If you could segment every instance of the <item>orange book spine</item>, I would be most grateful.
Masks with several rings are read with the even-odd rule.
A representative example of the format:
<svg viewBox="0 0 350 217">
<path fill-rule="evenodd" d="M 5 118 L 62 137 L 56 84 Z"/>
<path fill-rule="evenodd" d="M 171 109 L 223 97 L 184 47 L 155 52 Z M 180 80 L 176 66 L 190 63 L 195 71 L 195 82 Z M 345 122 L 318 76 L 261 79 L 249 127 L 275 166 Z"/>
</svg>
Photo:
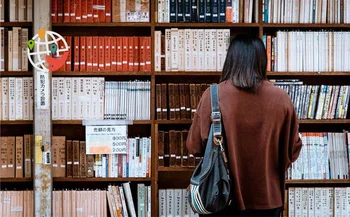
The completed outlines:
<svg viewBox="0 0 350 217">
<path fill-rule="evenodd" d="M 105 22 L 110 23 L 111 21 L 111 0 L 105 0 Z"/>
<path fill-rule="evenodd" d="M 133 38 L 135 37 L 128 37 L 128 70 L 126 71 L 133 71 L 134 59 L 134 40 Z"/>
<path fill-rule="evenodd" d="M 98 50 L 99 43 L 97 42 L 99 42 L 98 38 L 100 37 L 95 36 L 97 37 L 93 37 L 93 60 L 92 58 L 93 63 L 92 70 L 94 71 L 98 71 L 98 57 L 99 57 L 98 53 L 99 49 Z"/>
<path fill-rule="evenodd" d="M 145 64 L 146 68 L 146 71 L 149 72 L 151 71 L 151 39 L 150 37 L 146 37 L 145 42 L 146 40 L 146 52 L 145 59 L 146 57 L 145 61 L 146 60 Z"/>
<path fill-rule="evenodd" d="M 88 17 L 87 8 L 87 0 L 80 0 L 81 8 L 81 22 L 83 23 L 87 22 L 87 15 Z"/>
<path fill-rule="evenodd" d="M 140 37 L 139 40 L 139 71 L 145 71 L 145 45 L 144 47 L 145 42 L 143 41 L 145 41 L 145 37 Z"/>
<path fill-rule="evenodd" d="M 80 71 L 86 71 L 86 38 L 88 37 L 82 36 L 80 38 L 80 43 L 79 41 L 80 45 Z"/>
<path fill-rule="evenodd" d="M 51 3 L 51 19 L 52 23 L 56 23 L 57 21 L 57 2 L 58 4 L 57 0 L 52 0 Z"/>
<path fill-rule="evenodd" d="M 79 52 L 80 48 L 79 41 L 79 37 L 74 37 L 74 71 L 79 71 L 80 59 L 80 54 Z"/>
<path fill-rule="evenodd" d="M 94 13 L 93 6 L 93 0 L 87 0 L 87 22 L 91 23 L 92 21 L 93 23 L 93 11 Z"/>
<path fill-rule="evenodd" d="M 72 71 L 72 36 L 66 36 L 66 41 L 69 48 L 69 54 L 67 58 L 66 63 L 65 71 Z"/>
<path fill-rule="evenodd" d="M 104 37 L 99 37 L 99 54 L 98 67 L 98 71 L 104 71 L 105 69 L 105 59 L 104 50 L 105 48 Z"/>
<path fill-rule="evenodd" d="M 122 40 L 122 71 L 128 71 L 128 37 L 123 37 Z"/>
<path fill-rule="evenodd" d="M 73 1 L 71 0 L 64 0 L 64 5 L 63 3 L 64 9 L 64 20 L 62 21 L 66 22 L 70 22 L 70 1 Z"/>
<path fill-rule="evenodd" d="M 87 37 L 86 38 L 86 47 L 87 45 L 86 54 L 86 58 L 87 56 L 86 61 L 87 59 L 86 63 L 86 67 L 87 65 L 86 70 L 89 71 L 93 71 L 93 51 L 92 40 L 93 40 L 91 36 Z"/>
<path fill-rule="evenodd" d="M 103 6 L 99 9 L 101 10 L 98 10 L 99 14 L 99 21 L 97 21 L 102 23 L 105 22 L 105 0 L 99 0 L 98 3 L 99 6 Z"/>
<path fill-rule="evenodd" d="M 134 45 L 133 56 L 134 56 L 133 71 L 135 72 L 139 71 L 139 60 L 140 62 L 139 57 L 139 37 L 134 37 L 133 40 Z"/>
<path fill-rule="evenodd" d="M 111 37 L 111 71 L 116 71 L 117 69 L 117 46 L 116 48 L 117 42 L 117 37 Z"/>
<path fill-rule="evenodd" d="M 267 57 L 267 71 L 271 71 L 271 36 L 267 36 L 266 44 L 267 48 L 266 47 Z"/>
<path fill-rule="evenodd" d="M 105 42 L 104 40 L 105 44 L 105 71 L 111 71 L 111 38 L 113 37 L 105 37 Z"/>
<path fill-rule="evenodd" d="M 77 0 L 69 0 L 70 2 L 70 13 L 69 11 L 70 15 L 70 22 L 76 22 L 76 20 L 75 15 L 76 17 L 75 10 L 75 5 Z"/>
<path fill-rule="evenodd" d="M 57 0 L 57 22 L 63 22 L 64 13 L 63 8 L 63 0 Z"/>
<path fill-rule="evenodd" d="M 81 5 L 82 3 L 81 1 L 83 0 L 75 0 L 75 22 L 81 22 L 81 14 L 82 16 L 81 11 L 82 13 L 81 9 Z"/>
<path fill-rule="evenodd" d="M 97 8 L 99 1 L 100 0 L 93 0 L 93 22 L 99 22 L 99 10 Z"/>
<path fill-rule="evenodd" d="M 123 59 L 123 37 L 117 37 L 116 42 L 117 42 L 116 46 L 117 50 L 116 48 L 117 64 L 117 71 L 122 71 L 123 61 L 122 63 Z"/>
</svg>

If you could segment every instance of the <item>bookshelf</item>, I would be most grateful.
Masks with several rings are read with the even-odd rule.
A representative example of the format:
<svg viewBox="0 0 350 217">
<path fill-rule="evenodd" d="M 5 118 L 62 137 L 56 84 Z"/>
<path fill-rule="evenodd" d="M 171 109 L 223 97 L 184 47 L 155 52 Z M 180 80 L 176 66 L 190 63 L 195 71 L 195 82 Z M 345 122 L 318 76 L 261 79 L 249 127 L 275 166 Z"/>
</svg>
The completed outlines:
<svg viewBox="0 0 350 217">
<path fill-rule="evenodd" d="M 150 136 L 152 147 L 151 174 L 151 178 L 71 178 L 61 177 L 53 178 L 53 186 L 61 186 L 65 183 L 78 185 L 82 184 L 86 188 L 104 187 L 109 183 L 129 182 L 136 183 L 143 182 L 150 183 L 152 194 L 152 216 L 158 216 L 158 188 L 186 188 L 193 169 L 186 167 L 158 167 L 158 130 L 178 130 L 189 129 L 192 120 L 156 120 L 156 84 L 175 82 L 196 83 L 209 83 L 218 81 L 222 72 L 214 71 L 155 71 L 154 45 L 155 31 L 163 31 L 170 28 L 177 28 L 208 29 L 212 28 L 223 29 L 230 29 L 230 34 L 234 35 L 238 33 L 253 33 L 262 38 L 265 33 L 274 34 L 279 30 L 322 30 L 326 29 L 348 31 L 350 30 L 350 24 L 329 24 L 263 23 L 261 9 L 263 0 L 259 0 L 259 10 L 258 22 L 254 23 L 196 23 L 192 22 L 184 23 L 158 23 L 155 16 L 157 12 L 157 1 L 150 0 L 150 22 L 145 23 L 131 22 L 105 23 L 52 23 L 52 30 L 57 32 L 64 36 L 146 36 L 151 37 L 151 64 L 152 68 L 150 72 L 102 71 L 59 71 L 52 73 L 52 77 L 104 77 L 106 81 L 122 81 L 138 79 L 150 81 L 151 92 L 150 105 L 151 116 L 150 120 L 143 120 L 133 121 L 133 125 L 129 126 L 130 136 Z M 324 82 L 331 84 L 343 84 L 350 85 L 350 71 L 312 71 L 308 72 L 286 71 L 269 71 L 267 74 L 269 78 L 297 78 L 313 84 L 320 84 Z M 304 119 L 299 121 L 303 132 L 315 131 L 350 130 L 350 116 L 348 111 L 346 119 L 315 120 L 311 119 Z M 53 136 L 65 136 L 69 139 L 85 140 L 85 131 L 81 120 L 52 120 Z M 350 180 L 287 180 L 287 186 L 350 186 Z M 23 132 L 16 131 L 17 135 L 29 134 L 34 121 L 1 121 L 1 127 L 13 129 L 20 125 Z M 33 178 L 1 178 L 0 182 L 13 188 L 22 183 L 33 183 Z M 2 71 L 0 77 L 21 77 L 32 76 L 32 71 Z M 2 22 L 0 27 L 32 27 L 32 22 Z M 2 134 L 9 133 L 10 130 L 1 130 Z"/>
</svg>

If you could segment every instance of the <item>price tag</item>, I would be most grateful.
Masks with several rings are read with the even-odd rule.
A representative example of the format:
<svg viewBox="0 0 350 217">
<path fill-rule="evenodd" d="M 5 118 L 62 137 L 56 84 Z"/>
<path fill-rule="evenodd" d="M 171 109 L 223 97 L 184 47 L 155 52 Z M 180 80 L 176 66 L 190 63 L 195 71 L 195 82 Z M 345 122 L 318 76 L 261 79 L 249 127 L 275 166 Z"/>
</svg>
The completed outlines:
<svg viewBox="0 0 350 217">
<path fill-rule="evenodd" d="M 86 154 L 126 154 L 126 147 L 128 135 L 127 132 L 127 125 L 119 125 L 117 126 L 86 126 Z"/>
</svg>

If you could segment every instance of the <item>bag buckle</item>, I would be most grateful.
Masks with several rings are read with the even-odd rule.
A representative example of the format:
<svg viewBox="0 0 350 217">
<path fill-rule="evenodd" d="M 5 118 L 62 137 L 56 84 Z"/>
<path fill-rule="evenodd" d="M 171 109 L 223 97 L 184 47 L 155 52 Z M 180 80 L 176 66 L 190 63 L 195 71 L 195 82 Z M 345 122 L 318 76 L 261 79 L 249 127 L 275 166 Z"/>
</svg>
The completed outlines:
<svg viewBox="0 0 350 217">
<path fill-rule="evenodd" d="M 219 112 L 212 112 L 211 117 L 212 122 L 216 123 L 221 121 L 221 113 Z"/>
</svg>

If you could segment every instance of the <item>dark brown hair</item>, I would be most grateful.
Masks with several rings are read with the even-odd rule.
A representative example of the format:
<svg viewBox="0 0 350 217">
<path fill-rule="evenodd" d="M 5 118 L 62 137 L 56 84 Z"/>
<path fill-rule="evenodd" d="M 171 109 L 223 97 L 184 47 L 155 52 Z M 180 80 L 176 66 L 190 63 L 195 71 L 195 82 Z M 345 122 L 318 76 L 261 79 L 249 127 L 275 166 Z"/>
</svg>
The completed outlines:
<svg viewBox="0 0 350 217">
<path fill-rule="evenodd" d="M 230 80 L 232 84 L 239 89 L 251 92 L 256 92 L 262 81 L 266 79 L 266 72 L 267 58 L 265 46 L 260 38 L 252 35 L 240 34 L 233 38 L 230 44 L 223 68 L 221 81 Z"/>
</svg>

